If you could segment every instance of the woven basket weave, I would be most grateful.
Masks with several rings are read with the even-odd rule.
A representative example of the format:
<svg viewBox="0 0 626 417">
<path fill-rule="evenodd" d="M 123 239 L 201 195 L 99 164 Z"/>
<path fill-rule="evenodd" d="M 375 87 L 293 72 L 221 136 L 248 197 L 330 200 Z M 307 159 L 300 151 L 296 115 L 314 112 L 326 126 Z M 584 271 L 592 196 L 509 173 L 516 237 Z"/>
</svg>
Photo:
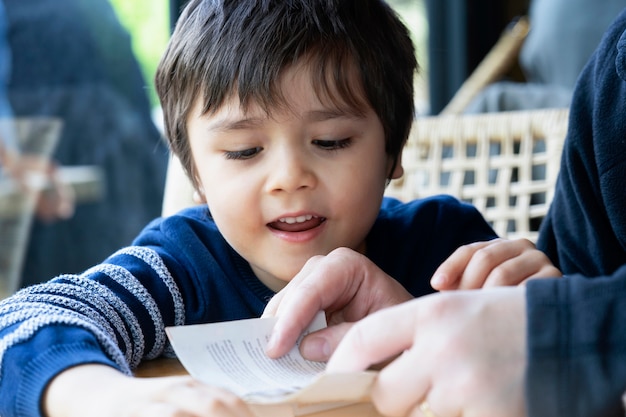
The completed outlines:
<svg viewBox="0 0 626 417">
<path fill-rule="evenodd" d="M 535 242 L 540 223 L 545 215 L 552 200 L 555 184 L 559 169 L 561 152 L 567 129 L 568 109 L 546 109 L 473 115 L 430 116 L 417 119 L 403 153 L 404 176 L 389 185 L 386 194 L 405 201 L 438 194 L 449 194 L 476 206 L 500 236 L 510 238 L 527 238 Z"/>
</svg>

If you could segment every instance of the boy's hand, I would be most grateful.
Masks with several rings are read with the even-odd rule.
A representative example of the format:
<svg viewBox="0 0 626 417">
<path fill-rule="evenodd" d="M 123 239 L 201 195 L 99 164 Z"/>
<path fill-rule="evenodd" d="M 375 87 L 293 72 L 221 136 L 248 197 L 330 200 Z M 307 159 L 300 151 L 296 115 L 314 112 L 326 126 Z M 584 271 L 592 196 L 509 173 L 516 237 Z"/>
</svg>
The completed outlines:
<svg viewBox="0 0 626 417">
<path fill-rule="evenodd" d="M 485 287 L 512 285 L 519 285 L 529 278 L 552 277 L 559 277 L 563 274 L 553 265 L 544 253 L 536 249 L 533 243 L 525 239 L 512 240 L 500 239 L 490 241 L 473 243 L 458 248 L 447 260 L 442 263 L 433 276 L 431 283 L 432 287 L 437 290 L 474 289 Z"/>
<path fill-rule="evenodd" d="M 271 300 L 264 311 L 263 316 L 279 316 L 266 352 L 271 357 L 277 358 L 288 352 L 293 346 L 300 335 L 319 311 L 325 311 L 329 327 L 309 335 L 303 340 L 300 348 L 304 357 L 311 360 L 326 360 L 352 323 L 377 310 L 409 300 L 413 298 L 397 281 L 387 275 L 366 257 L 355 251 L 345 248 L 339 248 L 324 256 L 318 256 L 311 258 L 289 284 Z"/>
<path fill-rule="evenodd" d="M 51 382 L 44 399 L 44 412 L 47 417 L 82 417 L 88 415 L 94 417 L 142 417 L 177 416 L 200 417 L 212 416 L 223 417 L 254 417 L 247 405 L 235 395 L 225 390 L 205 385 L 188 376 L 182 376 L 155 378 L 135 378 L 126 376 L 114 369 L 103 365 L 81 365 L 63 372 Z"/>
</svg>

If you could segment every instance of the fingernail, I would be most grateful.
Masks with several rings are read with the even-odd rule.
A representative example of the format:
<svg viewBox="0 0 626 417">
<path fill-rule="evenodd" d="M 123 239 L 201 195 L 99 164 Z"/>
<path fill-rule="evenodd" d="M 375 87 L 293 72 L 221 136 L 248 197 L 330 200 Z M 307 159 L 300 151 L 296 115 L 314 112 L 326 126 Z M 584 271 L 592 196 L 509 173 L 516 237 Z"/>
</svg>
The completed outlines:
<svg viewBox="0 0 626 417">
<path fill-rule="evenodd" d="M 437 274 L 433 276 L 430 283 L 431 283 L 431 286 L 435 288 L 445 285 L 446 281 L 446 279 L 445 275 L 441 274 Z"/>
<path fill-rule="evenodd" d="M 330 356 L 330 346 L 325 338 L 321 337 L 310 336 L 304 339 L 301 344 L 300 349 L 302 356 L 306 359 L 314 361 L 327 361 Z"/>
</svg>

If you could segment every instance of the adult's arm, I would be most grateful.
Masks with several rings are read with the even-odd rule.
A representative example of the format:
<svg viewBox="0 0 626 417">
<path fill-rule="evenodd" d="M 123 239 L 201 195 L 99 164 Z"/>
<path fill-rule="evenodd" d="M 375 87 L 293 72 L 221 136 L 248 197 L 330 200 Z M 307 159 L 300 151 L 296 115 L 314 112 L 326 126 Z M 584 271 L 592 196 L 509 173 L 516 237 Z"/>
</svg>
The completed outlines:
<svg viewBox="0 0 626 417">
<path fill-rule="evenodd" d="M 626 173 L 626 12 L 623 12 L 609 29 L 578 81 L 571 106 L 568 135 L 564 147 L 560 174 L 550 211 L 542 226 L 538 244 L 567 277 L 559 281 L 527 283 L 528 311 L 528 368 L 526 384 L 528 410 L 531 416 L 567 415 L 572 416 L 624 415 L 620 398 L 626 388 L 626 335 L 624 323 L 626 319 L 626 196 L 624 189 Z"/>
<path fill-rule="evenodd" d="M 541 227 L 537 247 L 545 252 L 564 274 L 579 273 L 588 277 L 611 275 L 626 262 L 626 194 L 624 190 L 626 175 L 626 85 L 626 10 L 610 28 L 599 47 L 582 73 L 575 90 L 569 118 L 569 127 L 563 150 L 559 176 L 550 210 Z"/>
<path fill-rule="evenodd" d="M 571 275 L 561 280 L 532 280 L 527 283 L 528 363 L 526 377 L 526 401 L 529 416 L 536 417 L 562 415 L 573 416 L 624 416 L 624 408 L 620 398 L 626 390 L 626 334 L 624 330 L 626 321 L 626 265 L 610 276 L 590 278 L 579 275 Z"/>
</svg>

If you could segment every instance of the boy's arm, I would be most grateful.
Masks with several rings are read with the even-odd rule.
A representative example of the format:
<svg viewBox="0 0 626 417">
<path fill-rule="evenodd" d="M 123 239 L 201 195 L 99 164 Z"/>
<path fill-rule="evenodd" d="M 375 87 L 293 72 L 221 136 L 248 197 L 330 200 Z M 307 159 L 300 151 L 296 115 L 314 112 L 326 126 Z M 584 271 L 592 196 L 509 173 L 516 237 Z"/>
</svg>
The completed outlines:
<svg viewBox="0 0 626 417">
<path fill-rule="evenodd" d="M 45 394 L 42 404 L 46 417 L 81 417 L 87 415 L 95 417 L 116 416 L 124 415 L 131 416 L 147 416 L 154 417 L 162 415 L 217 416 L 229 416 L 252 417 L 252 413 L 244 402 L 233 394 L 221 389 L 204 385 L 187 376 L 155 378 L 136 378 L 125 375 L 113 368 L 103 365 L 81 365 L 64 371 L 52 380 Z"/>
<path fill-rule="evenodd" d="M 442 263 L 433 275 L 431 286 L 437 290 L 474 289 L 486 287 L 509 285 L 518 285 L 531 278 L 551 278 L 563 276 L 561 272 L 553 265 L 544 253 L 536 249 L 533 243 L 525 239 L 510 240 L 502 239 L 496 239 L 491 241 L 477 242 L 462 246 L 455 251 L 447 260 Z"/>
<path fill-rule="evenodd" d="M 129 247 L 110 257 L 107 262 L 92 268 L 80 275 L 63 275 L 49 282 L 26 288 L 0 303 L 0 367 L 3 376 L 0 380 L 0 414 L 8 417 L 20 410 L 25 415 L 39 416 L 41 412 L 42 397 L 45 389 L 53 378 L 70 368 L 88 363 L 106 365 L 127 373 L 142 360 L 157 357 L 166 349 L 167 338 L 163 329 L 166 324 L 184 322 L 184 307 L 176 284 L 156 252 L 147 248 Z"/>
</svg>

